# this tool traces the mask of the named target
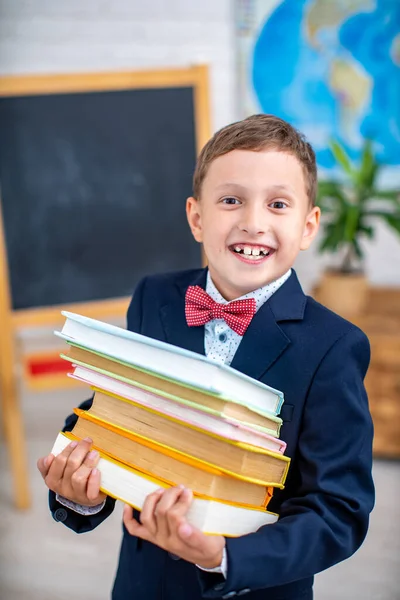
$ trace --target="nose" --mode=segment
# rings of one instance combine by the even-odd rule
[[[250,235],[255,236],[260,235],[265,233],[267,228],[265,211],[262,206],[261,206],[256,203],[249,203],[245,208],[245,209],[242,213],[242,218],[239,227],[241,231],[245,232]]]

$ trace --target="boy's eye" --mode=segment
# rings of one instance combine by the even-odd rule
[[[272,208],[277,209],[283,209],[287,207],[287,205],[284,201],[278,200],[274,200],[270,205]]]
[[[226,197],[222,199],[222,203],[230,205],[240,204],[239,200],[237,198],[233,197]]]

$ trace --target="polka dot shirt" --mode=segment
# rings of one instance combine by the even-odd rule
[[[242,337],[231,329],[223,319],[214,319],[205,324],[205,353],[207,357],[216,362],[223,364],[230,365],[242,339]],[[240,300],[254,298],[256,302],[256,311],[284,284],[291,274],[291,269],[277,280],[239,298]],[[208,271],[206,286],[206,291],[214,301],[223,304],[229,304],[221,295],[215,286]]]

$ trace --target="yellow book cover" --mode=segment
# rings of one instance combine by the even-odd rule
[[[222,473],[232,477],[248,481],[268,487],[270,486],[282,489],[286,480],[290,459],[279,454],[278,455],[269,451],[252,447],[250,457],[254,456],[258,459],[255,465],[250,459],[245,462],[242,472],[234,470],[223,464],[224,456],[220,454],[214,454],[214,457],[218,457],[218,461],[212,462],[201,457],[201,449],[199,448],[196,456],[175,447],[146,436],[136,431],[129,430],[119,425],[101,417],[94,413],[91,408],[88,412],[75,407],[74,412],[80,418],[90,420],[102,424],[102,426],[110,429],[129,439],[135,441],[140,444],[154,449],[163,454],[177,458],[177,459],[207,470],[213,469],[215,472]],[[281,469],[269,470],[267,460],[271,454],[274,459],[277,455],[280,460],[278,465],[283,467]],[[248,447],[242,448],[242,444],[230,443],[226,446],[232,449],[236,446],[242,451],[248,451]],[[269,478],[268,475],[274,473],[278,474],[279,478]],[[234,462],[231,460],[225,462]]]
[[[73,429],[74,436],[79,440],[89,438],[93,440],[93,448],[135,469],[160,479],[164,479],[172,485],[182,484],[191,489],[193,493],[226,501],[232,501],[238,503],[266,507],[273,493],[273,488],[240,478],[232,477],[211,465],[204,464],[185,456],[177,456],[172,453],[166,454],[159,452],[157,447],[140,444],[132,436],[128,436],[111,425],[99,422],[92,419],[79,418]]]
[[[278,515],[267,511],[262,508],[255,508],[237,504],[199,497],[194,497],[187,515],[188,522],[208,534],[236,537],[256,531],[262,526],[272,524],[278,520]],[[166,489],[170,486],[164,481],[144,474],[101,453],[98,468],[101,474],[101,489],[107,494],[130,505],[139,510],[142,508],[146,497],[161,487]],[[52,453],[56,456],[64,450],[74,436],[68,433],[60,432],[52,449]]]

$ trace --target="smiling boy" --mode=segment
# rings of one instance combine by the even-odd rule
[[[139,284],[128,312],[128,329],[202,353],[214,360],[227,364],[284,392],[282,439],[287,442],[287,454],[292,460],[285,490],[276,490],[268,508],[281,516],[278,522],[249,535],[231,539],[201,534],[184,519],[191,502],[191,491],[178,486],[148,496],[140,515],[126,506],[124,513],[124,532],[113,600],[198,600],[202,598],[231,598],[244,595],[251,600],[311,600],[313,575],[350,556],[360,546],[367,532],[369,514],[373,507],[374,493],[371,471],[372,425],[363,381],[369,362],[369,342],[360,330],[304,295],[292,267],[299,251],[308,249],[318,231],[320,211],[314,204],[317,183],[314,151],[304,138],[286,122],[271,115],[257,115],[221,129],[205,146],[196,165],[193,194],[187,201],[187,218],[195,239],[203,245],[209,268],[149,277]],[[68,446],[60,456],[40,459],[38,465],[50,491],[50,504],[54,517],[77,532],[90,531],[113,511],[114,502],[99,491],[100,476],[95,467],[99,456],[90,453],[90,440]],[[232,329],[221,316],[230,301],[240,299],[254,308],[243,330]],[[205,302],[209,317],[192,316]],[[66,428],[73,428],[74,417],[67,419]]]
[[[307,249],[317,233],[320,213],[320,209],[311,205],[305,183],[306,178],[301,164],[295,156],[267,146],[257,151],[236,149],[215,158],[210,164],[201,186],[200,174],[196,172],[194,197],[187,200],[187,216],[193,235],[198,242],[202,242],[208,262],[211,279],[225,300],[232,300],[279,279],[292,267],[299,251]]]

